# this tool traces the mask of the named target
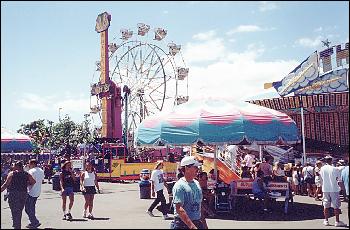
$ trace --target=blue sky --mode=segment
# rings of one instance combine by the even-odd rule
[[[81,122],[89,111],[90,103],[90,87],[96,67],[95,62],[100,58],[100,35],[95,32],[95,24],[98,14],[107,11],[112,17],[109,33],[109,40],[121,44],[120,29],[125,28],[137,31],[136,24],[142,22],[148,24],[153,28],[160,27],[167,29],[168,33],[160,46],[172,41],[180,45],[184,64],[190,69],[188,78],[190,99],[204,95],[229,97],[241,99],[271,91],[263,90],[263,83],[280,80],[315,50],[322,50],[321,40],[328,38],[333,44],[349,42],[349,2],[344,1],[282,2],[205,2],[198,1],[170,2],[13,2],[1,1],[1,126],[13,130],[19,129],[20,124],[39,119],[48,119],[58,123],[59,107],[62,115],[67,114],[76,122]],[[148,37],[149,42],[155,42]]]

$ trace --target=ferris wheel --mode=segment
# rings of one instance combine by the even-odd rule
[[[181,46],[171,42],[166,42],[167,31],[162,28],[154,28],[154,35],[151,35],[151,27],[143,23],[137,24],[137,35],[130,29],[120,29],[121,35],[116,36],[108,45],[109,55],[109,75],[111,80],[116,84],[122,88],[123,105],[122,114],[123,130],[129,135],[129,139],[133,137],[134,132],[140,122],[147,117],[160,111],[170,109],[175,105],[181,104],[188,101],[188,76],[189,68],[186,67],[181,51]],[[90,102],[91,113],[96,115],[93,119],[96,129],[100,125],[101,115],[101,102],[98,96],[91,95]],[[96,62],[97,67],[93,77],[93,82],[99,82],[100,62]]]

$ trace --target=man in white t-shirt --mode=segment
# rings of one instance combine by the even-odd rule
[[[253,167],[253,163],[255,158],[255,155],[251,154],[251,152],[249,152],[245,155],[244,160],[246,162],[246,166],[250,169]]]
[[[161,203],[161,211],[163,214],[164,219],[169,219],[166,208],[166,200],[164,196],[163,190],[165,185],[164,176],[163,170],[160,170],[164,167],[162,162],[158,162],[156,165],[154,170],[152,171],[150,180],[151,182],[151,186],[152,196],[154,197],[156,192],[157,195],[156,198],[149,208],[148,208],[147,212],[150,216],[154,217],[153,213],[152,212],[153,210],[160,201]]]
[[[31,223],[27,225],[27,228],[36,228],[40,226],[41,224],[37,218],[36,217],[35,212],[35,208],[36,202],[41,192],[41,185],[45,177],[44,172],[42,169],[37,166],[37,160],[33,159],[29,161],[29,169],[28,173],[33,176],[36,182],[34,185],[28,187],[28,193],[25,205],[25,211],[27,214]]]
[[[322,188],[323,196],[324,216],[325,218],[324,223],[325,227],[330,225],[328,220],[329,216],[329,209],[331,206],[334,208],[334,212],[336,219],[335,223],[335,227],[347,226],[339,220],[340,208],[341,204],[340,200],[339,191],[340,191],[339,182],[341,182],[341,178],[340,171],[336,167],[332,166],[332,156],[326,156],[325,159],[326,164],[321,167],[320,173]]]

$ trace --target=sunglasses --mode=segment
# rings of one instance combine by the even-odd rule
[[[186,167],[191,168],[192,167],[196,167],[198,170],[198,166],[193,165],[195,164],[189,164],[191,165],[187,165]]]

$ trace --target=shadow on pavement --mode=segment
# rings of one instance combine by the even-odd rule
[[[76,222],[81,221],[89,221],[85,219],[80,219],[74,218],[70,220],[66,220],[72,222],[78,221]]]
[[[320,219],[324,219],[323,210],[323,206],[315,204],[309,204],[294,202],[293,204],[289,203],[288,214],[284,213],[284,201],[278,201],[274,204],[272,212],[263,212],[262,204],[258,201],[251,200],[247,202],[238,203],[231,213],[227,213],[220,214],[211,219],[220,219],[244,221],[298,221]],[[333,210],[330,210],[330,217],[334,216]]]
[[[108,220],[111,218],[107,217],[95,217],[91,220]]]
[[[107,190],[102,190],[104,191],[101,191],[101,193],[97,194],[94,195],[101,195],[108,194],[115,193],[115,192]]]
[[[137,189],[130,189],[126,190],[122,190],[118,192],[125,192],[136,191],[140,191]]]

